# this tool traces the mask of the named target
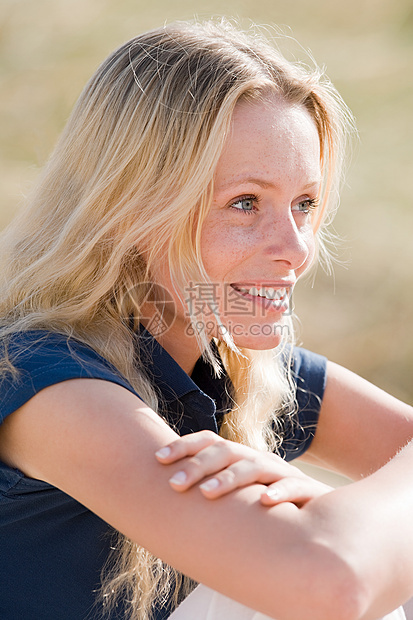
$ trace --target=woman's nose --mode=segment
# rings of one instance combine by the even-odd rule
[[[267,223],[266,228],[264,232],[265,236],[264,249],[265,255],[275,261],[283,262],[290,270],[302,270],[310,264],[314,254],[314,234],[310,223],[306,223],[303,227],[298,225],[291,212],[283,216],[275,218],[271,224]]]

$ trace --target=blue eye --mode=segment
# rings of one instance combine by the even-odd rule
[[[318,201],[314,199],[306,199],[299,202],[295,205],[292,207],[292,211],[294,211],[307,214],[309,213],[318,207]]]
[[[235,209],[246,213],[250,213],[254,211],[254,202],[257,200],[255,196],[247,196],[236,199],[232,204],[231,202],[230,207]]]

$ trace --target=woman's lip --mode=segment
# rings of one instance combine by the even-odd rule
[[[290,280],[286,281],[281,281],[274,282],[245,282],[239,282],[231,283],[230,286],[239,292],[241,292],[247,289],[255,288],[259,289],[262,288],[285,289],[289,290],[294,286],[295,282]]]
[[[279,283],[270,285],[266,284],[255,285],[243,284],[231,284],[231,286],[239,295],[255,304],[257,304],[269,311],[274,311],[284,313],[288,310],[293,285],[290,281],[289,283],[284,282],[281,284]],[[257,294],[259,290],[263,288],[268,289],[272,289],[272,291],[282,291],[281,297],[276,295],[270,297],[270,298]],[[251,289],[257,291],[257,293],[250,294]]]

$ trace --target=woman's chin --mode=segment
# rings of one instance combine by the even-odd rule
[[[279,346],[282,342],[282,338],[271,337],[273,338],[262,339],[256,338],[238,339],[234,339],[235,344],[239,348],[254,350],[270,350],[275,348]]]
[[[245,330],[240,334],[241,330],[234,330],[228,329],[236,346],[245,349],[251,349],[259,351],[264,351],[268,349],[274,349],[280,345],[283,342],[290,340],[289,326],[287,325],[274,324],[274,325],[269,324],[267,325],[256,326],[256,331],[249,329]]]

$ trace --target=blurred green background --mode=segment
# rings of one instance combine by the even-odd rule
[[[413,248],[413,122],[413,5],[411,0],[348,0],[341,2],[325,0],[226,0],[155,0],[150,3],[139,0],[0,0],[1,131],[0,136],[0,227],[10,220],[51,149],[83,85],[98,64],[114,47],[143,30],[177,19],[225,15],[238,17],[245,26],[251,20],[261,24],[276,24],[299,41],[304,50],[310,49],[319,64],[323,65],[355,115],[360,137],[355,144],[339,211],[334,226],[342,241],[338,249],[340,263],[335,267],[333,276],[327,276],[319,268],[314,284],[302,284],[295,296],[295,305],[301,320],[299,339],[307,347],[343,364],[401,398],[413,402],[412,274]]]

